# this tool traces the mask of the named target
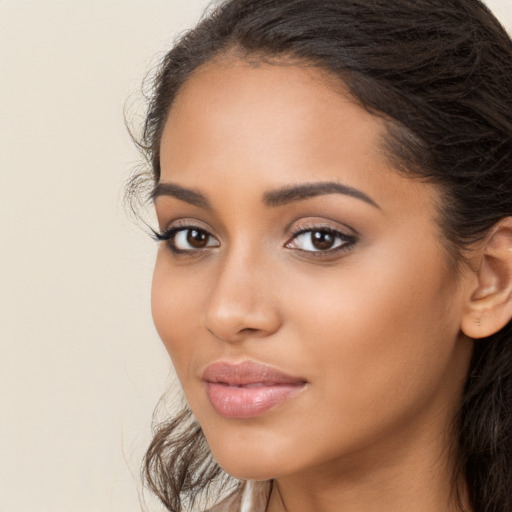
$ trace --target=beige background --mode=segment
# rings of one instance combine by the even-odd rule
[[[123,125],[124,100],[136,98],[143,76],[170,43],[175,34],[193,23],[206,3],[202,0],[0,0],[0,512],[140,512],[139,462],[150,437],[151,413],[160,395],[171,385],[170,366],[152,325],[149,306],[149,291],[155,244],[127,218],[121,203],[123,181],[138,158]],[[488,0],[488,4],[512,32],[512,0]],[[153,512],[161,508],[148,496],[146,507]]]

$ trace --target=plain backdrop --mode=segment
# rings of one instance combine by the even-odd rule
[[[133,117],[137,112],[137,99],[143,77],[181,31],[194,24],[207,0],[0,0],[0,512],[118,512],[157,511],[162,509],[149,495],[141,505],[140,461],[151,436],[151,414],[160,396],[174,384],[169,361],[152,325],[149,302],[151,274],[156,244],[129,219],[122,206],[123,183],[140,158],[127,135],[123,119],[123,106],[128,99]],[[512,0],[487,0],[506,27],[512,32]]]

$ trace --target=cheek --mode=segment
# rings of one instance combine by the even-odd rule
[[[151,297],[151,306],[154,324],[161,339],[171,358],[180,380],[184,377],[186,369],[189,365],[189,360],[196,339],[193,332],[193,328],[198,325],[198,320],[201,309],[201,298],[197,292],[199,288],[189,281],[185,282],[179,278],[179,270],[172,270],[165,262],[165,255],[159,255],[154,270]]]
[[[457,310],[453,307],[455,286],[442,261],[409,253],[407,258],[386,258],[381,254],[376,262],[362,261],[336,276],[323,276],[314,282],[307,280],[296,281],[297,287],[294,293],[286,292],[292,300],[288,305],[296,320],[294,338],[302,340],[305,351],[309,356],[310,378],[320,386],[319,395],[325,399],[325,410],[357,426],[357,422],[367,415],[375,420],[378,413],[391,419],[394,414],[406,414],[420,407],[439,386],[450,363],[458,333]],[[313,288],[322,293],[310,293]]]

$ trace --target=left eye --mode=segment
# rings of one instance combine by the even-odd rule
[[[187,228],[176,231],[176,232],[172,238],[172,247],[179,251],[188,251],[218,246],[217,240],[207,232],[203,230],[195,228]]]
[[[219,247],[220,245],[218,240],[206,230],[194,226],[186,227],[175,226],[162,233],[154,232],[154,238],[160,242],[165,242],[172,251],[176,253],[190,253],[212,247]]]
[[[354,242],[354,238],[335,230],[327,229],[314,229],[303,231],[295,235],[291,241],[286,246],[288,247],[310,252],[324,252],[331,251],[344,246],[352,245]]]

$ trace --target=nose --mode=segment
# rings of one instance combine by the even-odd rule
[[[276,292],[268,263],[257,264],[254,260],[251,261],[241,255],[231,254],[219,267],[214,284],[208,297],[205,307],[203,321],[204,327],[217,338],[224,341],[233,343],[241,341],[247,338],[256,338],[268,336],[276,332],[281,324],[281,317],[276,298]]]

